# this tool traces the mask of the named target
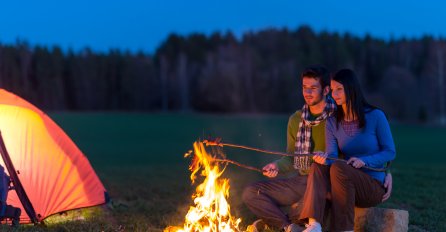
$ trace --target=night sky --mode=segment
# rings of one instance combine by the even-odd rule
[[[106,0],[88,0],[67,1],[43,0],[35,1],[26,0],[22,1],[2,1],[0,8],[0,44],[14,44],[18,39],[27,41],[32,45],[60,46],[65,49],[70,48],[78,50],[88,46],[97,51],[106,51],[111,48],[127,49],[133,51],[153,52],[160,43],[168,34],[173,32],[184,35],[194,32],[209,34],[216,31],[225,32],[229,30],[239,37],[246,31],[255,31],[271,27],[295,29],[302,25],[308,25],[318,32],[322,30],[333,32],[349,32],[358,36],[363,36],[368,33],[375,37],[386,39],[403,37],[418,38],[426,34],[436,37],[446,37],[446,1],[424,1],[406,0],[390,1],[378,0],[361,3],[352,0],[338,1],[302,1],[290,0],[268,1],[264,0],[248,1],[233,0],[219,1],[202,0],[192,1],[170,0],[129,0],[123,1]]]

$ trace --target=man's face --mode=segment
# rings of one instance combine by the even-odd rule
[[[324,100],[324,96],[322,87],[318,79],[313,78],[309,77],[303,77],[303,84],[302,88],[303,96],[307,105],[312,106],[316,105]]]

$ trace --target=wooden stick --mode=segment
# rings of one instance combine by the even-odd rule
[[[232,160],[224,159],[213,159],[218,162],[223,162],[230,163],[243,168],[255,171],[262,173],[263,173],[263,170],[250,166],[242,164]]]
[[[263,153],[276,155],[283,156],[294,157],[311,156],[312,158],[313,154],[312,153],[306,154],[293,154],[275,151],[273,151],[262,149],[246,146],[234,144],[226,143],[220,143],[221,139],[217,139],[213,141],[209,140],[204,140],[203,143],[208,146],[217,146],[224,147],[224,146],[242,149],[250,150]],[[388,169],[390,165],[389,165],[385,168],[376,168],[365,166],[362,167],[362,168],[374,171],[380,172],[384,172]],[[328,160],[332,160],[336,161],[347,162],[346,160],[337,158],[327,157]]]

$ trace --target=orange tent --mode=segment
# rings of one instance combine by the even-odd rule
[[[10,92],[0,89],[0,129],[2,141],[0,137],[0,150],[1,154],[0,163],[11,177],[15,190],[9,191],[7,203],[23,210],[20,219],[20,223],[39,222],[53,214],[69,210],[93,206],[106,203],[107,199],[106,190],[94,171],[86,157],[60,127],[43,112],[31,104]]]

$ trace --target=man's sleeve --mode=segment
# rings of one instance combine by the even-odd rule
[[[286,148],[287,153],[294,154],[297,132],[300,120],[300,113],[299,111],[289,117],[287,128],[287,150]],[[282,173],[290,172],[294,170],[293,164],[294,158],[285,156],[280,159],[275,161],[279,168],[279,171]]]

